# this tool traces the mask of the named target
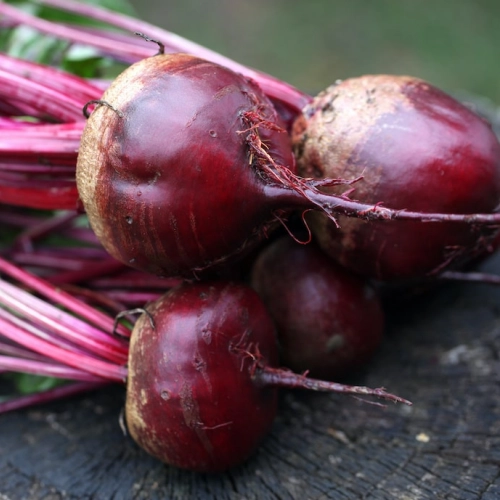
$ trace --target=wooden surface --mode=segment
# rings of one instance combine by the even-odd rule
[[[412,408],[392,405],[383,409],[349,397],[286,392],[282,394],[280,415],[272,432],[255,457],[243,466],[222,475],[206,476],[176,470],[161,464],[140,451],[129,438],[123,435],[118,422],[124,398],[124,388],[117,387],[44,406],[0,416],[0,500],[41,499],[271,499],[500,499],[500,401],[499,378],[500,324],[500,287],[451,284],[392,312],[384,346],[370,368],[353,382],[384,387],[415,402]],[[500,258],[487,263],[486,269],[500,272]]]

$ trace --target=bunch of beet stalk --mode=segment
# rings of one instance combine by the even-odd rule
[[[1,205],[0,222],[4,231],[8,229],[13,235],[0,249],[0,372],[15,371],[63,379],[76,382],[31,395],[14,397],[0,403],[0,413],[89,390],[111,382],[123,382],[126,378],[126,366],[130,328],[123,325],[115,326],[115,317],[124,311],[136,308],[156,299],[170,287],[180,283],[177,279],[165,280],[130,269],[110,257],[97,241],[92,231],[81,224],[82,215],[75,211],[62,211],[56,214],[9,205]]]
[[[246,458],[270,426],[276,410],[275,393],[269,388],[292,387],[381,397],[395,402],[408,402],[383,390],[322,382],[278,368],[271,321],[253,292],[239,284],[203,283],[183,287],[180,278],[162,278],[131,268],[109,256],[86,224],[75,179],[77,157],[89,102],[120,115],[120,111],[100,99],[109,82],[85,80],[50,67],[0,54],[0,224],[14,234],[0,249],[0,370],[25,372],[62,378],[72,382],[50,390],[0,403],[0,412],[15,409],[88,390],[113,382],[127,382],[127,423],[135,440],[147,451],[168,463],[200,471],[221,471]],[[160,52],[185,52],[218,64],[253,80],[271,101],[287,131],[313,98],[277,79],[244,66],[152,25],[92,6],[66,0],[42,0],[38,2],[101,21],[121,31],[56,24],[40,19],[0,2],[0,17],[11,26],[23,24],[73,43],[93,46],[104,56],[129,64],[152,56],[151,39],[160,40]],[[196,387],[174,386],[175,373],[166,372],[169,376],[160,389],[159,404],[145,411],[142,396],[145,385],[157,384],[143,368],[150,363],[143,353],[158,357],[158,344],[171,354],[173,347],[164,345],[163,331],[168,329],[171,343],[181,349],[194,349],[192,378],[208,377],[201,352],[213,341],[212,336],[224,321],[236,322],[241,330],[232,338],[216,339],[226,347],[219,352],[232,355],[218,364],[227,369],[222,375],[234,381],[234,393],[246,396],[222,417],[202,422],[194,404],[210,406],[217,395],[191,397]],[[355,203],[346,192],[334,199],[338,213],[368,219],[396,219],[499,224],[496,214],[446,215],[379,208],[378,201],[369,204]],[[357,177],[351,182],[306,179],[293,186],[296,192],[324,210],[335,221],[329,202],[317,188],[356,183]],[[277,127],[257,113],[247,113],[249,142],[259,163],[270,158],[254,130]],[[170,429],[161,418],[161,412],[178,395],[182,408],[170,407],[172,422],[184,421],[184,427]],[[201,317],[206,323],[201,332],[202,340],[193,347],[181,326],[199,325]],[[269,168],[263,173],[282,183],[299,178],[270,161],[275,170]],[[241,437],[249,415],[253,415],[252,431]],[[465,279],[460,273],[441,273],[440,278]],[[134,327],[133,311],[143,313]],[[194,319],[184,310],[197,307]],[[469,275],[470,279],[488,280],[485,276]],[[247,312],[237,317],[230,316],[240,309]],[[130,32],[145,33],[142,37],[130,37]],[[167,447],[159,449],[158,435]],[[214,459],[214,448],[224,450]],[[231,366],[236,353],[240,364]],[[126,223],[131,224],[134,218],[126,216]],[[290,191],[290,199],[298,196]],[[133,421],[139,415],[142,422]]]

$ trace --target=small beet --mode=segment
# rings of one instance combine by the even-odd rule
[[[257,293],[246,285],[220,281],[186,283],[171,290],[147,308],[147,312],[139,318],[132,333],[129,354],[126,409],[127,426],[133,439],[146,451],[164,462],[179,467],[202,472],[218,472],[237,465],[249,457],[271,427],[277,411],[277,387],[302,388],[313,390],[377,396],[393,401],[407,402],[380,389],[351,386],[311,379],[277,367],[278,351],[273,322]]]
[[[307,372],[313,377],[332,380],[344,376],[365,365],[372,357],[382,340],[384,327],[384,316],[380,300],[373,287],[332,260],[313,243],[301,245],[289,238],[280,238],[264,249],[255,261],[251,276],[251,284],[261,297],[276,325],[280,349],[281,362],[295,372]]]
[[[380,203],[395,209],[424,212],[461,213],[494,212],[500,203],[500,146],[489,124],[456,100],[424,81],[409,77],[381,75],[369,75],[344,81],[318,95],[294,124],[293,141],[300,175],[318,178],[337,177],[348,179],[363,178],[352,186],[350,197],[364,203]],[[365,221],[339,216],[340,230],[319,213],[309,213],[308,220],[323,250],[347,267],[361,274],[383,280],[400,280],[419,277],[438,272],[452,265],[459,266],[485,249],[495,231],[485,226],[447,223],[419,223],[408,221]]]

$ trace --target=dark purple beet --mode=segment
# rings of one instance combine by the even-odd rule
[[[417,78],[380,75],[374,75],[346,80],[318,95],[294,124],[293,139],[300,174],[317,178],[338,177],[346,179],[363,178],[352,186],[354,190],[350,197],[367,204],[381,202],[383,206],[421,212],[464,213],[493,212],[500,204],[500,146],[490,126],[469,109],[433,86]],[[423,223],[404,221],[378,222],[339,217],[340,230],[320,213],[308,213],[308,221],[322,248],[345,266],[359,273],[382,280],[396,280],[419,277],[438,272],[452,265],[459,266],[485,249],[493,232],[484,226],[448,223]]]
[[[93,229],[107,250],[117,259],[134,267],[161,275],[192,275],[239,255],[262,239],[276,222],[274,212],[284,205],[279,196],[270,201],[268,190],[273,191],[264,180],[268,176],[260,165],[264,160],[257,149],[261,140],[265,145],[262,150],[278,164],[294,170],[295,166],[289,138],[272,104],[256,84],[240,75],[220,66],[189,55],[175,54],[154,56],[134,64],[119,76],[103,96],[117,111],[103,104],[93,111],[83,134],[77,169],[78,188]],[[278,191],[287,197],[288,190]]]
[[[256,292],[246,285],[220,281],[185,284],[171,290],[160,299],[147,307],[149,314],[143,314],[138,320],[132,333],[129,353],[126,410],[127,426],[134,440],[150,454],[167,463],[178,467],[205,472],[221,471],[241,463],[255,450],[271,426],[277,410],[277,387],[302,388],[313,390],[377,396],[393,401],[406,402],[380,389],[356,387],[311,379],[277,367],[278,350],[273,322]]]
[[[332,380],[343,376],[363,366],[374,354],[382,339],[384,327],[384,316],[379,298],[374,289],[362,279],[339,265],[320,250],[316,244],[301,245],[289,238],[280,238],[263,250],[255,262],[251,277],[251,283],[263,300],[271,315],[277,328],[281,363],[297,372],[307,371],[313,377]]]

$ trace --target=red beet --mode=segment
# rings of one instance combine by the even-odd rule
[[[297,372],[307,371],[311,376],[324,379],[339,378],[363,366],[373,355],[382,340],[384,325],[384,317],[380,301],[374,289],[363,280],[336,263],[320,250],[315,244],[301,245],[288,238],[280,238],[261,252],[254,265],[251,277],[252,286],[260,295],[276,325],[280,347],[280,359],[284,365]]]
[[[424,212],[458,213],[493,212],[500,204],[500,146],[489,125],[466,107],[434,87],[416,78],[379,75],[351,79],[331,87],[314,99],[294,125],[293,140],[300,174],[317,178],[336,177],[352,179],[363,175],[362,180],[354,184],[351,197],[365,203],[381,202],[389,207]],[[444,223],[422,223],[404,221],[370,222],[339,217],[340,230],[320,213],[310,213],[308,220],[323,249],[345,266],[359,273],[383,280],[411,278],[437,272],[451,265],[458,266],[484,249],[493,233],[491,229],[476,225]]]
[[[277,410],[276,390],[262,388],[253,382],[249,373],[257,347],[261,357],[272,365],[277,365],[277,349],[273,325],[256,295],[248,293],[247,288],[230,285],[203,285],[181,288],[147,308],[154,320],[155,328],[151,327],[148,316],[144,315],[138,319],[131,338],[126,410],[127,425],[132,436],[146,451],[165,462],[181,467],[202,471],[223,470],[248,457],[269,430]]]
[[[278,193],[270,202],[271,187],[262,179],[269,176],[262,164],[264,154],[280,165],[294,169],[294,161],[288,136],[270,102],[253,82],[221,66],[184,54],[155,56],[141,61],[128,68],[102,97],[120,112],[101,105],[91,114],[82,138],[77,171],[78,188],[93,229],[108,251],[118,259],[134,267],[162,275],[188,274],[207,268],[241,253],[264,236],[269,226],[275,224],[274,211],[284,204]],[[289,191],[283,189],[279,191],[286,197]]]
[[[276,368],[278,354],[274,325],[257,293],[245,285],[221,281],[210,283],[198,282],[179,286],[148,307],[148,313],[139,318],[132,333],[129,354],[126,411],[127,426],[134,440],[150,454],[169,464],[197,471],[211,472],[220,471],[236,465],[246,459],[256,448],[271,426],[277,410],[277,386],[380,396],[395,401],[404,401],[381,390],[347,386],[315,380]]]

